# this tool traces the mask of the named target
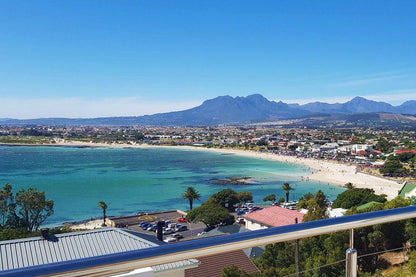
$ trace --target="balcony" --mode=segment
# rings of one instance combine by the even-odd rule
[[[380,224],[404,220],[416,217],[416,205],[407,207],[353,215],[271,228],[248,232],[181,242],[142,249],[62,262],[25,267],[9,270],[0,271],[0,276],[37,276],[42,275],[65,276],[90,275],[98,276],[119,275],[136,270],[133,276],[153,276],[144,269],[152,266],[175,262],[227,252],[275,243],[280,242],[292,241],[304,238],[348,230],[350,231],[350,248],[347,252],[347,276],[356,276],[355,266],[357,254],[353,249],[354,244],[353,237],[354,229]],[[136,269],[143,269],[141,272]]]

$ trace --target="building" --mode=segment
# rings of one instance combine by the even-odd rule
[[[196,267],[185,270],[185,277],[221,277],[223,268],[233,266],[235,266],[249,274],[261,273],[260,271],[255,265],[245,254],[242,250],[236,250],[238,251],[227,252],[209,256],[198,258],[200,265]]]
[[[277,206],[272,206],[267,208],[243,215],[246,222],[246,228],[250,230],[254,230],[265,229],[265,228],[281,226],[294,224],[296,219],[298,223],[303,221],[304,214],[297,211],[284,208]]]
[[[162,243],[154,238],[154,236],[147,236],[134,231],[124,229],[112,228],[102,228],[96,230],[59,234],[50,236],[46,234],[42,237],[27,238],[14,240],[0,241],[0,272],[9,270],[69,261],[88,258],[140,249],[157,246]],[[186,260],[162,265],[157,265],[150,268],[140,269],[140,273],[136,271],[124,272],[123,276],[144,276],[167,277],[184,277],[186,269],[198,267],[199,261],[195,259]],[[151,275],[143,275],[143,270]],[[121,272],[120,275],[115,274],[111,276],[121,276]],[[77,276],[76,271],[73,276]]]

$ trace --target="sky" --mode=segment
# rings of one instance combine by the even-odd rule
[[[243,96],[259,93],[270,100],[303,103],[318,101],[333,103],[347,101],[357,96],[398,105],[407,100],[416,100],[416,1],[332,1],[293,1],[289,0],[257,1],[240,0],[232,1],[160,0],[75,1],[18,1],[0,0],[0,118],[79,117],[123,116],[150,114],[187,109],[199,105],[205,100],[222,95]]]

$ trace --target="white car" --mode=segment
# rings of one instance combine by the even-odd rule
[[[163,240],[163,241],[167,243],[176,242],[178,241],[178,239],[173,237],[168,237]]]
[[[163,231],[163,235],[167,235],[175,233],[175,230],[168,228]]]

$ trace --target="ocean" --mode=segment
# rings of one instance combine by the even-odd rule
[[[189,205],[186,199],[182,199],[181,195],[188,186],[193,186],[201,195],[201,201],[196,200],[194,205],[198,206],[212,194],[226,188],[231,188],[237,191],[252,191],[255,203],[261,203],[264,196],[274,193],[278,198],[286,196],[281,187],[286,181],[296,190],[290,191],[290,200],[296,200],[308,192],[315,192],[320,189],[332,200],[345,189],[339,187],[314,181],[306,181],[301,178],[309,173],[310,169],[303,166],[234,155],[204,151],[170,148],[92,148],[25,146],[0,146],[0,186],[10,182],[15,193],[22,189],[33,187],[45,192],[48,199],[54,200],[54,214],[43,224],[49,226],[59,225],[64,222],[80,221],[101,216],[103,211],[96,205],[100,200],[109,203],[107,215],[112,216],[176,209],[187,210]],[[250,177],[248,185],[215,185],[213,178],[222,179],[237,176]]]

